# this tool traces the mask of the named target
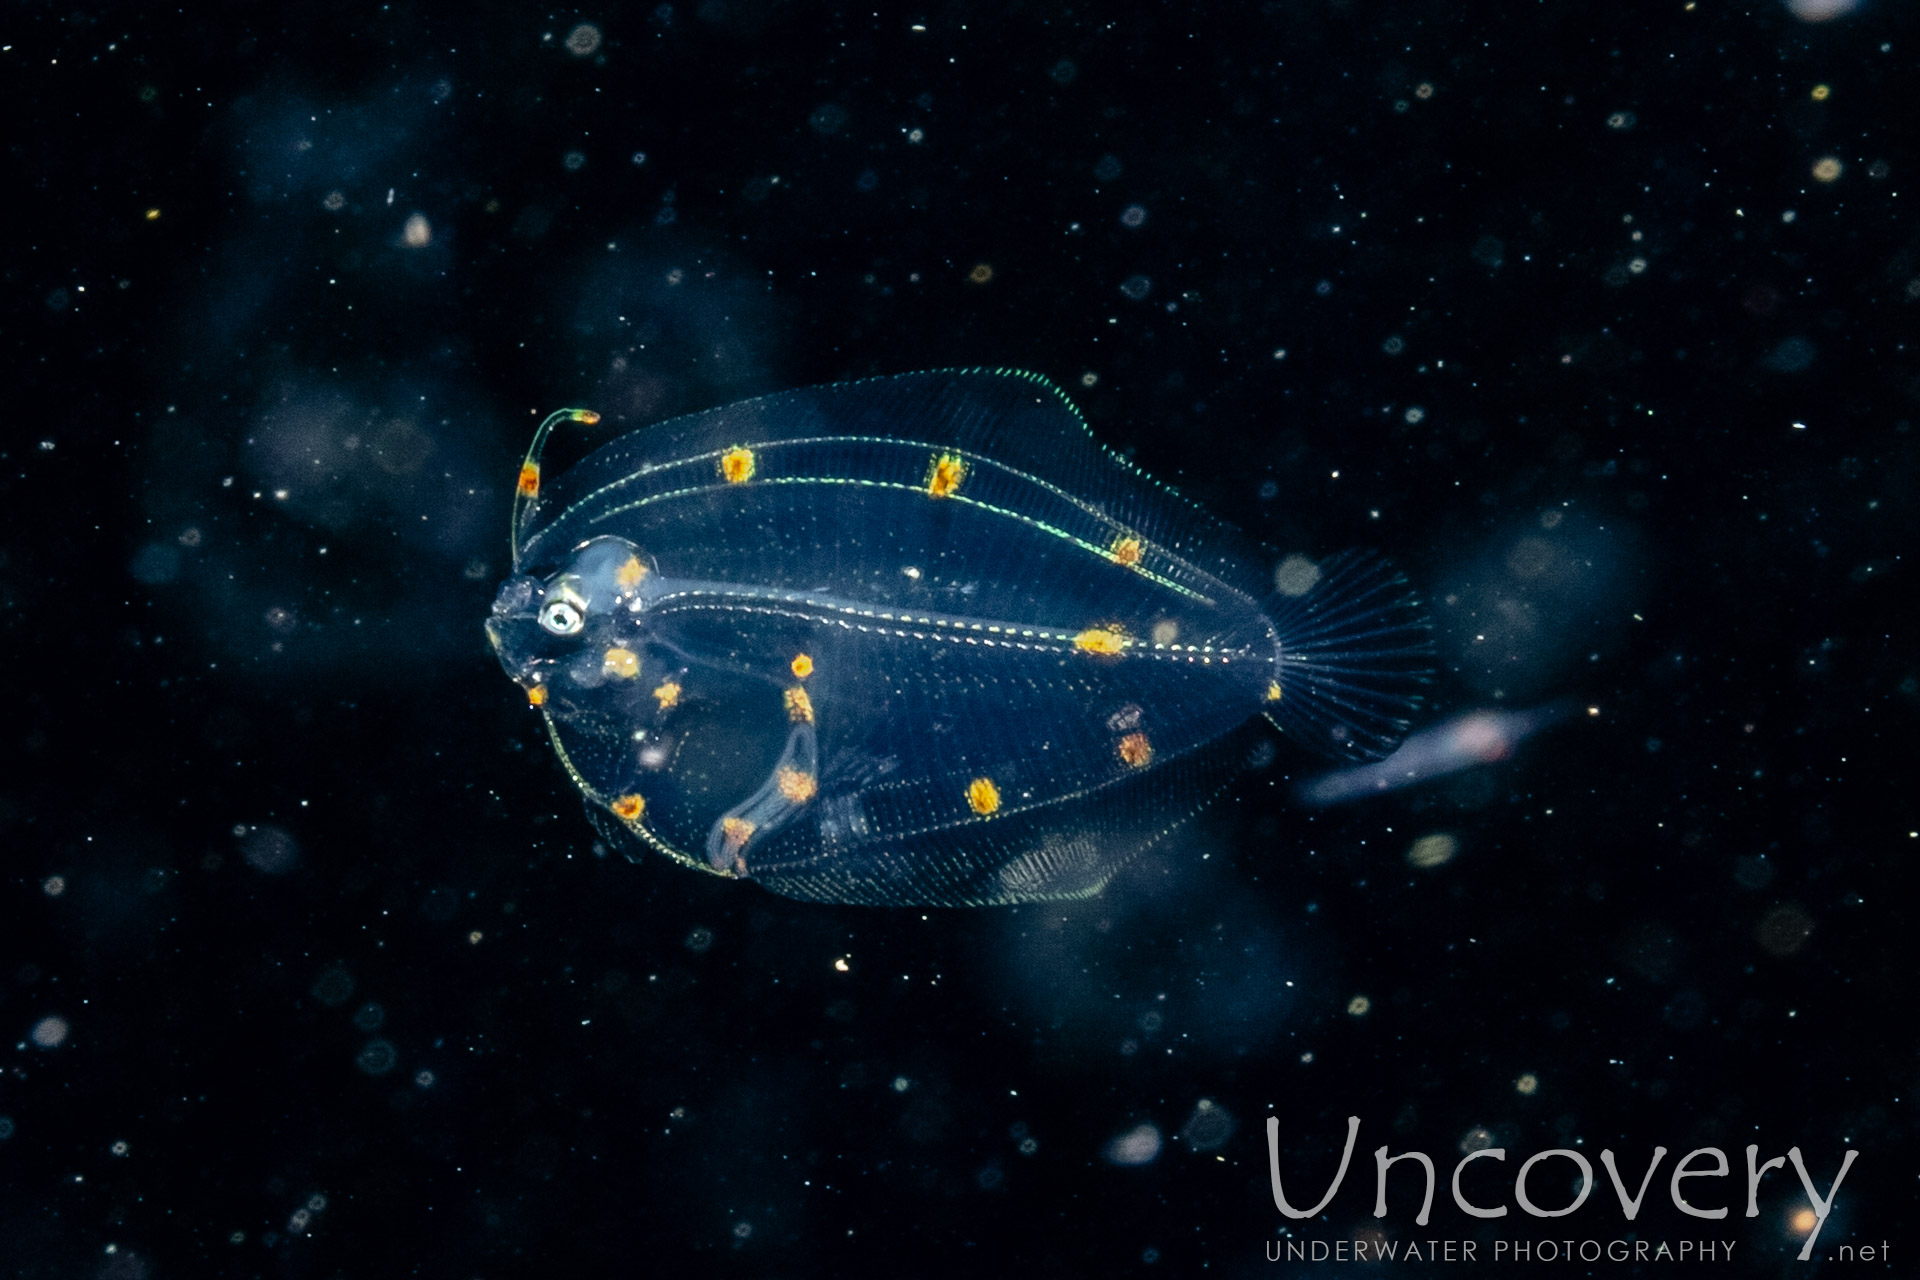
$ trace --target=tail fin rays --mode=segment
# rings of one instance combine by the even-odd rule
[[[1432,626],[1410,584],[1390,561],[1373,552],[1347,550],[1320,563],[1317,580],[1301,595],[1271,597],[1269,612],[1280,641],[1275,673],[1280,697],[1268,700],[1265,713],[1280,729],[1307,746],[1335,759],[1377,759],[1390,753],[1405,734],[1431,680],[1433,664]]]

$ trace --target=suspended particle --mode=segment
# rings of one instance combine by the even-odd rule
[[[994,275],[994,269],[990,264],[982,262],[974,265],[968,273],[968,280],[975,284],[983,285],[991,281]]]
[[[1162,1151],[1163,1137],[1160,1130],[1151,1123],[1141,1123],[1117,1136],[1107,1144],[1104,1154],[1108,1162],[1125,1167],[1137,1167],[1152,1163]]]
[[[364,1074],[375,1077],[383,1076],[393,1070],[398,1060],[397,1050],[390,1041],[380,1038],[367,1041],[355,1058],[355,1067]]]
[[[1130,229],[1137,229],[1143,226],[1148,219],[1148,211],[1143,205],[1133,204],[1126,207],[1121,213],[1120,218],[1122,225]]]
[[[1350,999],[1346,1010],[1351,1017],[1365,1017],[1371,1010],[1371,1001],[1369,997],[1363,994],[1357,994]]]
[[[1628,111],[1617,111],[1607,116],[1606,123],[1608,128],[1617,131],[1624,131],[1632,129],[1637,122],[1637,117],[1635,113]]]
[[[1454,836],[1442,833],[1424,835],[1412,843],[1405,857],[1409,865],[1421,869],[1429,869],[1441,866],[1451,861],[1457,851],[1458,843]]]
[[[1194,1110],[1180,1131],[1180,1138],[1195,1152],[1211,1151],[1224,1146],[1231,1137],[1236,1126],[1234,1118],[1227,1109],[1211,1099],[1203,1098],[1196,1103]]]
[[[583,58],[590,57],[600,49],[603,41],[603,34],[595,24],[583,22],[577,25],[570,31],[565,40],[565,46],[570,53],[577,57]]]
[[[1133,301],[1141,301],[1148,297],[1152,289],[1152,283],[1148,276],[1137,274],[1125,280],[1119,287],[1124,296]]]
[[[1853,12],[1857,6],[1859,0],[1787,0],[1787,7],[1794,16],[1803,22],[1814,23],[1826,22]]]
[[[401,239],[404,246],[413,249],[421,249],[431,244],[433,235],[432,225],[423,214],[414,213],[404,222]]]
[[[1825,184],[1837,181],[1841,176],[1844,170],[1843,162],[1837,157],[1825,156],[1818,159],[1812,166],[1811,173],[1815,180]]]
[[[310,988],[311,996],[324,1006],[335,1007],[342,1004],[353,995],[355,987],[354,979],[346,969],[335,967],[322,971],[316,978]]]
[[[1282,595],[1291,598],[1304,597],[1321,579],[1321,570],[1315,562],[1303,555],[1293,554],[1284,558],[1276,568],[1274,574],[1275,589]]]

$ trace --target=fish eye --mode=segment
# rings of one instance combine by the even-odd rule
[[[576,604],[566,599],[556,599],[548,602],[541,608],[538,618],[540,625],[550,633],[563,636],[577,633],[582,627],[584,620],[582,612]]]

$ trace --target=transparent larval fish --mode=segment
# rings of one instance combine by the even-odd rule
[[[485,626],[501,663],[540,711],[597,827],[613,842],[801,899],[880,905],[980,905],[1087,896],[1212,799],[1246,758],[1262,718],[1331,756],[1377,759],[1403,735],[1428,674],[1428,629],[1410,588],[1383,559],[1351,552],[1283,575],[1289,595],[1274,593],[1270,557],[1097,442],[1069,400],[1043,377],[1010,371],[956,369],[780,393],[647,427],[610,442],[551,483],[539,472],[542,449],[556,422],[596,420],[587,410],[564,410],[543,423],[521,472],[512,530],[514,565]]]

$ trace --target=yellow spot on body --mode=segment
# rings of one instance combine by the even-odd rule
[[[623,679],[634,679],[640,674],[640,662],[638,657],[632,650],[616,647],[606,650],[603,659],[603,670],[608,675]]]
[[[1124,566],[1134,566],[1140,562],[1143,552],[1143,546],[1140,539],[1132,536],[1123,536],[1116,539],[1110,547],[1109,555],[1115,562]]]
[[[792,659],[790,667],[796,678],[805,679],[811,674],[814,668],[813,662],[809,655],[803,653],[797,655]]]
[[[540,469],[537,463],[528,462],[524,464],[518,476],[517,491],[521,496],[532,497],[538,495],[540,484]]]
[[[1122,762],[1133,768],[1142,768],[1151,762],[1153,754],[1152,747],[1145,733],[1135,732],[1124,736],[1117,745],[1117,753]]]
[[[619,569],[616,574],[616,584],[622,588],[631,588],[643,580],[650,570],[636,557],[630,557]]]
[[[738,484],[747,481],[755,474],[756,460],[752,450],[742,447],[736,447],[723,454],[719,462],[721,474],[728,483]]]
[[[609,805],[610,811],[618,817],[629,822],[639,819],[644,809],[644,799],[637,794],[628,794],[617,797]]]
[[[755,824],[739,817],[729,816],[722,820],[722,833],[724,842],[729,849],[738,851],[749,841],[755,830]]]
[[[575,409],[570,412],[570,417],[574,421],[588,425],[597,424],[600,420],[600,415],[595,411],[584,409]]]
[[[796,804],[804,804],[817,793],[817,780],[812,774],[789,768],[781,768],[776,773],[777,786],[783,797]]]
[[[668,680],[652,690],[652,696],[657,700],[662,711],[670,709],[677,704],[682,690],[679,684]]]
[[[978,777],[971,781],[967,790],[967,799],[969,806],[974,813],[984,816],[995,812],[1000,808],[1001,799],[999,790],[993,781],[986,777]]]
[[[535,707],[543,706],[548,698],[548,688],[544,685],[535,685],[527,690],[529,704]]]
[[[940,454],[935,456],[929,468],[925,482],[928,493],[934,497],[949,497],[958,489],[965,477],[967,469],[963,459],[954,454]]]
[[[1265,700],[1269,702],[1279,702],[1282,698],[1282,687],[1277,681],[1270,681],[1265,692]]]
[[[804,688],[796,686],[785,691],[785,704],[790,720],[797,723],[812,723],[814,719],[814,712],[811,701]]]
[[[1086,630],[1075,636],[1073,642],[1076,647],[1085,652],[1104,655],[1115,655],[1120,653],[1126,644],[1126,633],[1117,627],[1101,627]]]

